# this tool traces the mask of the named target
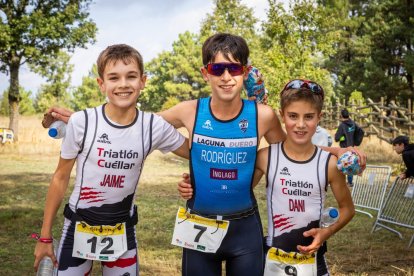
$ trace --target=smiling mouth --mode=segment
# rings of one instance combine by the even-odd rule
[[[117,95],[116,96],[126,97],[132,94],[132,92],[118,92],[113,94]]]

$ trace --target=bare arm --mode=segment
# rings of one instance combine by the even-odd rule
[[[304,232],[305,237],[313,236],[314,240],[309,246],[303,246],[299,245],[297,248],[301,253],[308,254],[316,252],[323,243],[325,241],[330,237],[337,232],[347,224],[351,220],[355,213],[355,209],[350,192],[346,184],[344,175],[339,172],[336,167],[337,158],[333,156],[330,159],[328,167],[328,179],[335,198],[338,204],[339,212],[339,218],[337,222],[326,228],[314,228],[308,231]]]
[[[185,127],[186,127],[189,132],[190,132],[189,127],[189,123],[193,121],[195,116],[197,101],[195,100],[191,100],[193,101],[185,101],[178,104],[164,111],[157,113],[159,115],[165,120],[176,128]]]
[[[286,140],[286,135],[284,131],[281,126],[281,124],[274,110],[270,107],[265,105],[259,104],[258,107],[258,114],[259,136],[260,139],[263,135],[269,144],[273,143],[277,143]]]
[[[259,150],[257,154],[255,171],[254,174],[253,184],[253,188],[256,187],[260,180],[263,175],[266,175],[267,171],[268,156],[269,152],[269,147],[267,147]]]
[[[183,143],[179,148],[172,152],[175,154],[179,156],[188,160],[189,158],[189,141],[186,137]]]
[[[44,212],[43,223],[40,235],[43,238],[52,238],[52,228],[54,219],[64,197],[69,181],[71,171],[74,165],[76,159],[66,159],[60,158],[57,168],[53,176],[47,193],[45,207]],[[37,242],[34,253],[35,257],[34,267],[36,272],[40,261],[46,255],[50,257],[55,265],[57,265],[57,261],[54,255],[52,245],[51,243],[47,243]]]

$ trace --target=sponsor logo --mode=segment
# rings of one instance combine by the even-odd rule
[[[242,132],[246,132],[248,128],[248,120],[244,119],[242,119],[239,123],[239,127]]]
[[[284,167],[280,172],[281,175],[289,175],[290,177],[290,175],[289,171],[287,167]]]
[[[100,143],[111,144],[111,142],[109,140],[108,134],[104,133],[99,137],[98,138],[97,142]]]
[[[186,248],[190,248],[194,249],[194,245],[192,244],[188,244],[190,243],[185,242],[184,245]]]
[[[236,169],[224,169],[210,168],[210,177],[211,179],[228,180],[237,180],[238,178],[238,170]]]
[[[197,245],[197,249],[200,250],[205,251],[205,246]]]
[[[211,123],[211,122],[210,120],[206,120],[203,125],[202,128],[206,129],[213,130]]]
[[[81,256],[82,258],[83,254],[79,251],[77,251],[75,252],[79,255],[77,256]]]
[[[102,260],[109,260],[108,256],[99,256],[99,259]]]
[[[176,239],[176,243],[180,245],[182,244],[182,241],[178,239]]]

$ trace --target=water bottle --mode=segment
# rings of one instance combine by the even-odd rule
[[[46,256],[40,261],[36,276],[51,276],[55,275],[55,268],[51,258],[47,256]],[[59,241],[55,239],[53,241],[53,245],[55,256],[56,256],[59,243]]]
[[[55,139],[59,139],[65,137],[66,125],[63,121],[54,121],[50,126],[48,132],[49,136]]]
[[[339,218],[339,212],[337,208],[333,207],[327,207],[329,208],[325,208],[322,212],[322,216],[321,218],[320,225],[323,229],[324,228],[328,227],[336,222]]]

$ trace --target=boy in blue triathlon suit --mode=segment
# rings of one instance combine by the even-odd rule
[[[322,87],[311,81],[295,79],[289,82],[281,92],[281,109],[280,113],[288,136],[284,142],[271,145],[259,151],[256,166],[257,170],[256,179],[262,175],[266,175],[267,190],[268,232],[267,246],[271,248],[267,253],[265,275],[276,275],[287,270],[298,275],[329,275],[324,256],[326,249],[326,240],[343,227],[351,220],[355,212],[350,192],[345,182],[345,177],[336,169],[337,157],[313,145],[311,141],[321,117],[324,94]],[[324,206],[328,184],[339,206],[339,220],[325,229],[320,226],[321,213]]]
[[[146,77],[143,73],[143,60],[138,51],[127,45],[111,45],[99,55],[97,62],[99,76],[97,80],[101,91],[109,98],[106,104],[72,114],[67,126],[61,149],[61,156],[47,193],[42,229],[35,250],[34,267],[36,271],[40,261],[44,256],[49,256],[58,268],[57,275],[90,275],[93,260],[101,261],[103,275],[139,275],[135,227],[137,220],[137,211],[134,203],[135,193],[145,159],[149,153],[156,149],[166,152],[172,151],[180,156],[188,158],[188,144],[183,136],[159,116],[137,110],[136,106],[137,98],[145,85]],[[65,219],[60,247],[55,258],[52,246],[52,224],[68,186],[71,172],[76,160],[77,166],[74,188],[64,211]]]

